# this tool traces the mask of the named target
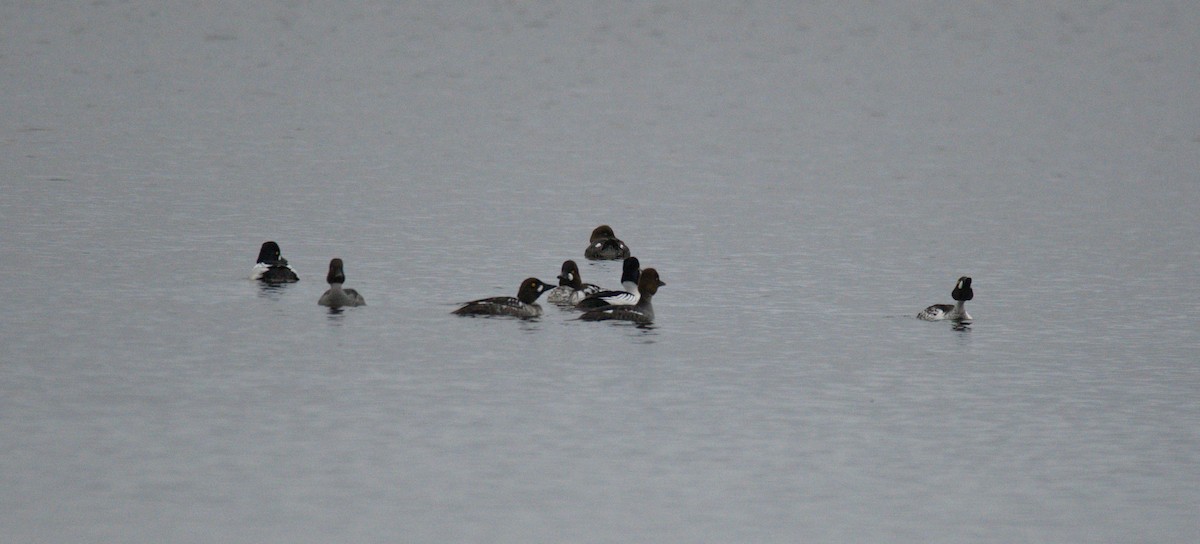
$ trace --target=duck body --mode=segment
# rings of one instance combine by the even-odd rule
[[[650,268],[641,272],[638,283],[639,297],[636,303],[631,305],[611,305],[588,310],[580,316],[580,320],[589,321],[621,320],[644,324],[651,323],[654,319],[654,310],[652,304],[652,299],[659,287],[665,286],[655,269]]]
[[[528,278],[522,282],[516,297],[494,297],[476,300],[467,303],[451,313],[458,315],[485,315],[511,316],[521,318],[534,318],[542,315],[542,307],[536,303],[537,298],[543,293],[555,287],[534,278]]]
[[[330,288],[322,294],[318,301],[319,305],[335,308],[361,306],[366,305],[364,297],[355,290],[342,287],[345,280],[344,265],[340,258],[333,258],[330,263],[330,268],[326,278]]]
[[[624,242],[617,238],[611,227],[607,225],[601,225],[591,232],[589,244],[584,253],[585,258],[592,260],[616,260],[630,257],[630,249]]]
[[[577,264],[572,259],[563,262],[561,273],[558,277],[560,284],[547,292],[547,300],[552,303],[563,305],[575,305],[588,296],[600,291],[599,286],[582,282]]]
[[[956,302],[952,304],[935,304],[929,306],[917,314],[918,319],[930,321],[952,320],[959,321],[968,321],[972,319],[965,309],[965,302],[973,300],[972,278],[965,276],[959,278],[952,292],[952,297]]]
[[[298,276],[285,259],[281,257],[281,251],[279,245],[273,241],[268,241],[263,243],[256,263],[252,269],[250,279],[270,284],[290,283],[299,281]]]
[[[580,309],[593,309],[608,306],[633,305],[637,303],[640,297],[638,285],[640,274],[640,261],[635,257],[629,257],[624,260],[621,281],[624,290],[604,290],[590,295],[574,304]]]
[[[362,306],[366,305],[364,297],[354,289],[347,288],[343,288],[341,284],[330,284],[330,288],[320,297],[318,304],[333,308]]]

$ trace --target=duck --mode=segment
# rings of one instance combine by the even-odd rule
[[[952,293],[952,298],[956,301],[955,304],[935,304],[929,306],[917,314],[918,319],[930,321],[950,320],[961,321],[968,321],[972,319],[964,308],[965,302],[973,299],[972,278],[964,275],[958,279]]]
[[[324,292],[318,301],[318,304],[332,308],[360,306],[366,305],[364,297],[353,289],[343,289],[342,285],[345,280],[343,260],[339,258],[333,258],[330,262],[327,278],[330,288]]]
[[[607,225],[600,225],[593,230],[591,234],[589,244],[584,253],[585,258],[592,260],[617,260],[629,257],[631,252],[628,246],[622,241],[617,239],[612,228]]]
[[[628,257],[623,262],[623,270],[621,280],[623,290],[606,290],[595,293],[576,303],[576,307],[580,309],[592,309],[612,305],[633,305],[637,303],[639,298],[638,283],[640,272],[640,262],[637,257]]]
[[[250,279],[272,284],[297,282],[300,278],[288,263],[286,259],[282,258],[280,246],[274,241],[267,241],[262,244],[257,262],[252,269]]]
[[[639,299],[635,305],[611,306],[590,310],[582,314],[579,319],[587,321],[618,320],[630,321],[641,324],[647,324],[654,321],[654,311],[651,302],[659,287],[666,286],[665,282],[661,281],[658,273],[653,267],[642,271],[638,281]]]
[[[555,287],[536,278],[531,277],[522,281],[516,297],[494,297],[477,300],[466,303],[452,313],[458,315],[502,315],[523,318],[534,318],[542,315],[542,307],[535,302],[541,294]]]
[[[562,263],[561,273],[558,277],[559,285],[547,292],[547,300],[552,303],[571,305],[577,304],[585,298],[600,291],[600,287],[593,284],[582,282],[578,266],[573,260],[567,260]]]

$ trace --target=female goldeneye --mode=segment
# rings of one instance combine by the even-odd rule
[[[624,260],[621,281],[624,291],[616,290],[605,290],[591,295],[576,303],[576,307],[582,309],[590,309],[613,305],[632,305],[637,303],[639,298],[638,283],[640,272],[640,261],[635,257],[629,257]]]
[[[539,280],[531,277],[522,282],[516,297],[493,297],[469,302],[451,313],[459,315],[505,315],[526,318],[539,317],[542,313],[542,308],[535,302],[542,293],[554,287]]]
[[[281,251],[279,245],[273,241],[267,241],[262,244],[256,265],[252,269],[251,279],[271,284],[297,282],[298,278],[297,274],[288,264],[287,260],[281,257]]]
[[[972,319],[964,308],[965,302],[973,299],[972,278],[965,276],[959,278],[952,292],[952,298],[957,302],[953,305],[947,304],[935,304],[928,307],[919,313],[917,317],[924,320],[934,321],[947,319],[959,321],[967,321]]]
[[[343,268],[343,261],[339,258],[333,258],[330,263],[327,279],[330,287],[320,298],[318,302],[321,305],[336,308],[347,306],[360,306],[366,304],[363,296],[353,289],[343,289],[342,285],[345,280]]]
[[[638,284],[640,297],[637,303],[631,306],[609,306],[588,311],[581,315],[580,319],[588,321],[615,320],[625,320],[643,324],[652,322],[654,318],[654,312],[651,300],[656,293],[659,287],[667,285],[660,280],[656,269],[650,268],[641,272]]]
[[[592,260],[615,260],[630,257],[630,249],[620,240],[616,238],[612,228],[607,225],[601,225],[592,231],[589,244],[584,254],[585,258]]]
[[[562,264],[561,273],[558,277],[559,285],[547,292],[547,299],[550,303],[575,305],[586,297],[600,291],[599,287],[593,284],[582,282],[577,264],[572,260],[567,260]]]

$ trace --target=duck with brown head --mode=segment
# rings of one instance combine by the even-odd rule
[[[467,303],[451,313],[458,315],[503,315],[524,318],[532,318],[540,316],[542,312],[541,306],[536,303],[537,298],[543,293],[555,287],[532,277],[523,281],[520,286],[516,297],[494,297],[476,300]]]
[[[330,263],[327,279],[330,287],[320,298],[318,302],[320,305],[335,308],[351,306],[361,306],[366,304],[363,296],[353,289],[344,289],[342,286],[345,281],[343,261],[339,258],[333,258]]]
[[[578,265],[572,260],[566,260],[562,265],[561,272],[558,277],[559,285],[547,292],[547,300],[552,303],[563,305],[574,305],[588,296],[600,291],[599,286],[582,282]]]
[[[600,225],[592,231],[588,247],[585,250],[584,257],[590,260],[617,260],[626,258],[630,256],[630,249],[625,243],[616,237],[612,228],[607,225]]]

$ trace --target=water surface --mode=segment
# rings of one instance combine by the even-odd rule
[[[0,525],[13,541],[326,542],[330,541],[1191,542],[1200,537],[1200,428],[1196,270],[1200,249],[1196,69],[1198,10],[1165,2],[1102,6],[786,6],[550,4],[159,6],[133,3],[0,6],[0,139],[0,272],[11,286],[0,321]],[[653,327],[581,322],[550,304],[540,320],[474,319],[449,315],[463,300],[511,294],[528,275],[552,281],[564,259],[580,261],[584,280],[613,288],[621,265],[583,262],[587,233],[607,222],[662,279]],[[956,277],[975,277],[974,323],[962,330],[913,318],[927,304],[947,302]],[[246,279],[259,245],[278,240],[302,282],[266,289]],[[369,306],[332,313],[317,305],[328,260],[337,256]]]

